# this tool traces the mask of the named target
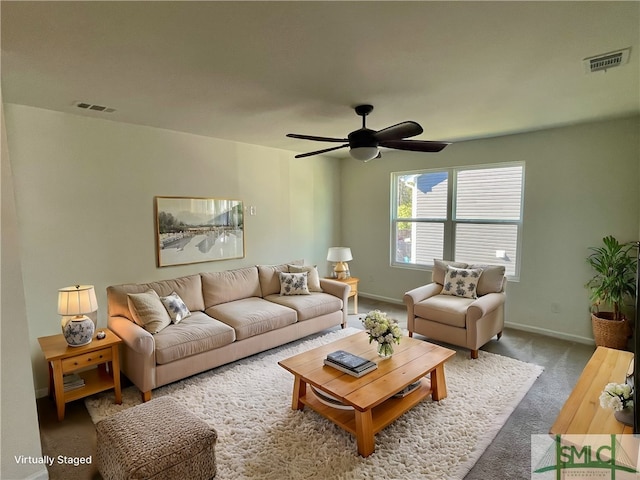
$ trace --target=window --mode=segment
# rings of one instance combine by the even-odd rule
[[[431,267],[435,257],[470,263],[489,264],[504,264],[509,277],[515,280],[519,276],[524,177],[524,163],[508,164],[396,173],[392,173],[392,189],[393,193],[392,218],[393,245],[392,264],[396,266]]]

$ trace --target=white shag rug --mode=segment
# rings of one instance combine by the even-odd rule
[[[293,376],[276,363],[280,360],[360,331],[354,328],[347,328],[308,340],[298,341],[154,390],[153,397],[170,395],[217,430],[216,458],[218,471],[215,479],[226,480],[249,479],[263,480],[334,479],[462,479],[479,458],[543,370],[540,366],[485,352],[475,361],[459,352],[445,364],[448,396],[439,402],[426,399],[375,436],[375,452],[367,458],[358,456],[354,437],[308,408],[303,411],[292,411],[291,406]],[[85,402],[94,423],[115,413],[141,403],[140,393],[135,386],[123,390],[123,405],[115,405],[112,392],[90,397]]]

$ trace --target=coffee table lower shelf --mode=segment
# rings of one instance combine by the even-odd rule
[[[300,397],[299,401],[356,437],[359,455],[367,456],[374,451],[374,436],[409,410],[433,393],[429,379],[425,376],[422,380],[420,387],[404,397],[400,398],[390,398],[368,411],[348,410],[331,407],[321,402],[311,388],[305,388],[306,394]]]

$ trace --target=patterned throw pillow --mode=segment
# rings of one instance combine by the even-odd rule
[[[280,295],[310,295],[307,284],[307,272],[297,273],[291,273],[279,272],[281,287]]]
[[[447,266],[442,293],[442,294],[458,296],[466,298],[477,298],[476,290],[479,279],[482,273],[482,269],[465,269]]]
[[[172,292],[169,296],[164,297],[160,297],[163,304],[170,316],[172,323],[177,324],[182,320],[187,317],[191,315],[191,313],[181,298],[176,292]]]

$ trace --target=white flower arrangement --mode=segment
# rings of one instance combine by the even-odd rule
[[[624,384],[608,383],[599,398],[601,407],[606,408],[610,408],[616,411],[621,411],[628,407],[633,407],[633,390],[630,384]]]
[[[377,343],[391,345],[393,343],[399,344],[402,336],[402,332],[396,320],[387,318],[387,314],[379,310],[375,310],[368,313],[362,322],[369,335],[369,342],[370,344],[374,339]]]

